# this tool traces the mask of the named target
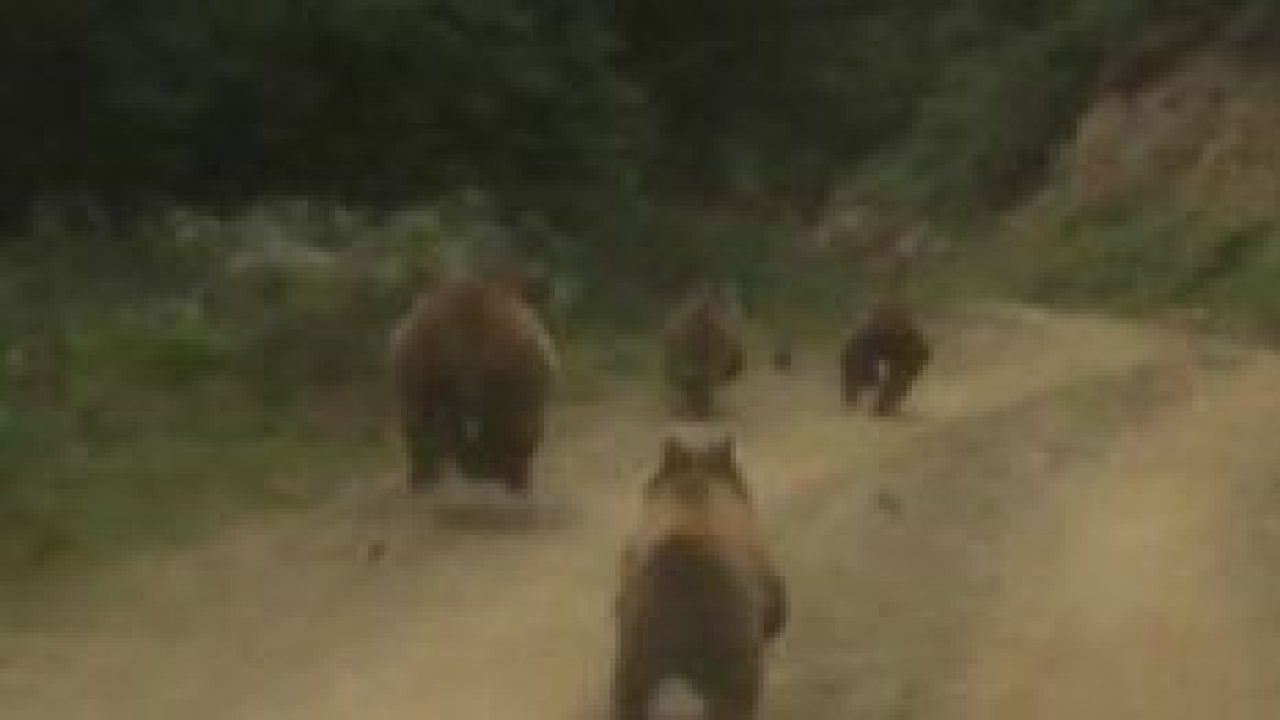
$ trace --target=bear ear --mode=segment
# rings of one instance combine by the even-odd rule
[[[688,469],[693,463],[693,454],[681,440],[674,436],[668,436],[663,442],[662,457],[659,470],[660,474],[668,474]]]

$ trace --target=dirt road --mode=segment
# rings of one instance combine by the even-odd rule
[[[945,720],[1273,718],[1280,715],[1280,380],[1280,358],[1161,330],[1008,310],[988,310],[938,332],[940,359],[902,420],[878,422],[837,407],[829,356],[802,347],[797,374],[779,377],[760,367],[732,394],[731,424],[793,595],[793,621],[772,663],[764,717],[780,720]],[[0,717],[27,720],[505,720],[602,720],[611,644],[609,612],[621,539],[631,521],[639,482],[653,462],[666,423],[650,388],[633,384],[560,409],[540,471],[540,497],[531,507],[463,487],[411,503],[391,479],[361,483],[324,508],[238,529],[205,548],[144,560],[70,610],[50,610],[46,624],[0,637]],[[664,717],[690,717],[680,706]]]

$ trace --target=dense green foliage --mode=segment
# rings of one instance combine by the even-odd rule
[[[973,187],[998,199],[1031,174],[1105,59],[1148,29],[1174,22],[1216,34],[1250,11],[1249,28],[1268,27],[1276,19],[1264,0],[1065,0],[1054,2],[927,0],[833,3],[810,0],[700,0],[694,3],[578,0],[261,0],[187,1],[50,0],[6,3],[0,11],[0,104],[6,121],[0,136],[0,198],[11,214],[23,215],[34,200],[90,202],[118,215],[173,202],[221,207],[269,196],[301,196],[374,206],[415,202],[463,187],[483,187],[514,220],[529,211],[580,231],[584,213],[616,212],[617,203],[656,197],[812,206],[858,161],[900,139],[915,138],[902,182],[929,194]]]

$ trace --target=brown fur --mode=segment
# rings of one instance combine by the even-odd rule
[[[726,299],[720,291],[707,284],[695,289],[671,314],[664,328],[664,368],[667,382],[673,393],[680,411],[699,418],[709,417],[714,411],[715,390],[740,376],[744,365],[744,354],[738,327]]]
[[[855,404],[864,390],[874,388],[878,390],[874,410],[877,415],[891,415],[897,411],[910,388],[922,372],[931,356],[925,337],[906,308],[898,303],[886,302],[875,307],[865,322],[846,342],[842,351],[841,366],[843,398],[847,404]]]
[[[499,479],[511,490],[523,493],[529,485],[529,465],[541,438],[549,390],[556,366],[555,347],[541,318],[526,300],[523,286],[499,276],[450,281],[422,295],[393,336],[392,353],[401,404],[402,425],[409,456],[409,479],[411,487],[424,490],[437,482],[442,461],[451,458],[466,475]]]
[[[760,541],[752,501],[735,460],[731,442],[726,439],[707,448],[691,448],[679,441],[668,439],[660,468],[646,488],[641,521],[624,554],[622,587],[617,603],[618,649],[613,688],[613,720],[648,720],[650,703],[660,683],[669,679],[684,679],[703,697],[709,720],[750,720],[756,716],[766,646],[784,630],[787,614],[786,588]]]

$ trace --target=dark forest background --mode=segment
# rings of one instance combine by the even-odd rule
[[[50,0],[6,3],[0,14],[1,197],[10,216],[24,217],[36,202],[89,203],[117,217],[181,205],[223,211],[271,197],[290,196],[376,209],[410,205],[466,187],[484,189],[513,218],[526,213],[578,230],[632,202],[732,203],[810,213],[851,169],[909,137],[917,138],[916,162],[930,169],[913,193],[953,204],[1001,204],[1025,188],[1108,64],[1144,46],[1158,48],[1130,71],[1159,62],[1159,49],[1226,33],[1262,48],[1275,39],[1276,9],[1265,0],[904,0],[846,3],[815,0],[701,0],[685,3],[626,0],[176,0]]]

